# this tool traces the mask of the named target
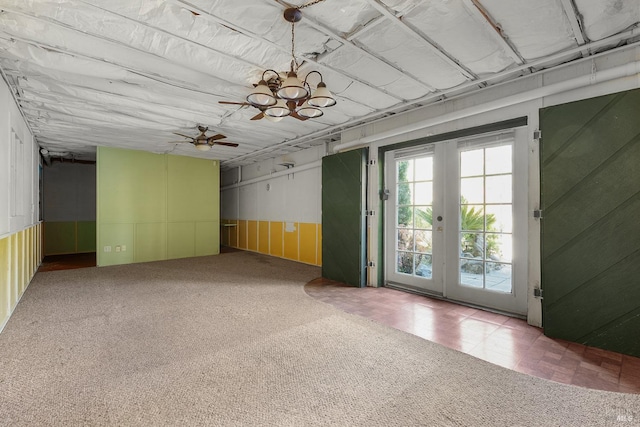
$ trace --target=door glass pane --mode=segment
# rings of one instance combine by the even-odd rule
[[[480,176],[484,174],[484,149],[478,149],[476,150],[462,151],[460,158],[460,177]]]
[[[476,178],[463,178],[460,183],[461,187],[461,196],[466,203],[484,203],[484,177],[478,177]]]
[[[512,268],[511,264],[489,262],[486,263],[485,284],[486,289],[502,292],[510,293],[512,285]]]
[[[460,151],[460,187],[461,191],[459,232],[460,236],[459,278],[462,285],[494,291],[512,293],[511,265],[513,248],[512,234],[513,230],[513,210],[512,199],[513,165],[511,144],[505,144],[500,146]],[[478,161],[483,164],[482,169],[477,165]]]
[[[397,252],[397,273],[413,274],[413,253],[409,252]]]
[[[426,229],[432,229],[432,208],[429,206],[415,206],[415,228]]]
[[[504,175],[490,176],[486,177],[486,203],[511,203],[512,199],[512,174]]]
[[[409,181],[413,181],[413,160],[404,160],[397,162],[397,169],[396,182],[400,183]]]
[[[396,232],[397,236],[396,257],[397,261],[396,272],[431,279],[432,275],[432,213],[433,193],[433,156],[425,156],[407,160],[396,161],[396,168],[398,180],[397,191],[397,214]]]
[[[512,262],[512,234],[486,234],[486,259],[493,261]]]
[[[413,230],[409,229],[398,229],[398,240],[397,249],[401,251],[413,251],[414,247],[414,234]]]
[[[433,200],[432,182],[424,182],[420,183],[415,183],[415,195],[414,200],[415,204],[420,205],[432,205]]]
[[[432,254],[432,232],[424,230],[415,230],[415,252],[427,253]]]
[[[397,187],[397,205],[408,205],[413,204],[413,183],[400,183]]]
[[[429,254],[416,254],[415,259],[416,264],[415,265],[415,272],[416,276],[420,276],[428,279],[432,279],[432,256]]]
[[[413,208],[410,206],[399,206],[397,209],[397,227],[413,227]]]
[[[481,231],[485,229],[484,205],[472,205],[462,204],[460,214],[460,227],[461,231]]]
[[[510,144],[496,147],[487,148],[485,152],[486,160],[486,174],[490,175],[508,173],[512,173],[512,148]]]
[[[486,205],[487,225],[487,231],[494,231],[506,233],[511,233],[513,228],[512,221],[512,204],[506,204],[502,205]]]
[[[426,157],[424,158],[420,158],[415,160],[415,181],[429,181],[433,180],[433,157]]]

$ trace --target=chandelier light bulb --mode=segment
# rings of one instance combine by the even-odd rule
[[[288,100],[293,100],[295,101],[303,99],[307,97],[309,93],[294,71],[290,71],[287,77],[280,87],[277,92],[278,97]]]
[[[332,106],[336,104],[336,100],[331,93],[327,88],[325,82],[320,82],[318,85],[316,90],[310,98],[309,97],[308,103],[310,106],[323,108]]]
[[[297,112],[301,116],[307,118],[315,118],[319,117],[323,115],[323,111],[320,109],[316,107],[312,106],[310,106],[308,101],[305,101]]]
[[[268,106],[275,105],[277,101],[275,97],[268,86],[265,80],[261,80],[250,95],[248,95],[246,99],[249,103],[260,106]]]
[[[276,104],[267,108],[264,112],[265,115],[276,118],[281,118],[290,115],[291,112],[286,103],[283,99],[278,99]]]

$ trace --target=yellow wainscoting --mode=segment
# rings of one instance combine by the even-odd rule
[[[247,223],[247,249],[254,252],[258,250],[258,222],[250,219]]]
[[[34,275],[42,260],[42,234],[41,225],[39,224],[13,234],[0,240],[0,331],[4,328],[10,316]]]
[[[299,234],[298,223],[292,222],[286,222],[284,225],[284,258],[292,260],[299,260]]]
[[[322,237],[321,224],[274,221],[248,220],[234,220],[222,219],[222,224],[237,224],[237,227],[224,227],[222,241],[227,246],[238,248],[319,266],[322,264],[322,252],[321,245]]]
[[[304,263],[317,265],[317,260],[316,252],[317,250],[317,224],[303,223],[299,223],[299,260]]]
[[[258,252],[265,254],[269,254],[269,221],[258,221]]]
[[[238,242],[237,247],[241,249],[247,249],[247,221],[245,220],[240,220],[239,219],[237,228]]]
[[[269,239],[270,245],[269,254],[273,256],[282,257],[283,255],[283,222],[276,222],[272,221],[270,224],[270,235]]]
[[[10,237],[0,239],[0,329],[5,324],[8,319],[10,312],[11,293],[10,289],[11,283],[11,262]]]

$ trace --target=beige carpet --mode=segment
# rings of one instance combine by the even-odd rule
[[[321,274],[318,268],[245,252],[208,257],[124,266],[38,273],[0,337],[0,425],[122,425],[309,426],[316,425],[359,426],[591,426],[604,425],[627,426],[640,424],[640,395],[602,392],[558,384],[510,371],[419,338],[337,310],[304,294],[303,284]]]

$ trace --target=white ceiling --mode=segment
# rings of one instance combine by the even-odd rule
[[[295,27],[295,51],[302,77],[312,70],[319,71],[338,102],[320,118],[301,121],[288,117],[277,123],[249,119],[260,112],[251,106],[220,105],[219,101],[242,102],[266,69],[288,70],[291,59],[291,26],[281,16],[288,5],[301,6],[316,1],[237,0],[0,0],[0,69],[13,92],[39,144],[53,154],[65,153],[79,160],[95,157],[95,146],[110,146],[222,160],[222,167],[243,165],[340,138],[340,131],[369,121],[458,95],[629,43],[640,20],[640,0],[325,0],[302,8],[303,18]],[[181,140],[174,132],[196,136],[199,123],[241,145],[237,148],[218,146],[203,154],[190,144],[168,143]],[[319,82],[316,74],[309,78],[312,88]]]

